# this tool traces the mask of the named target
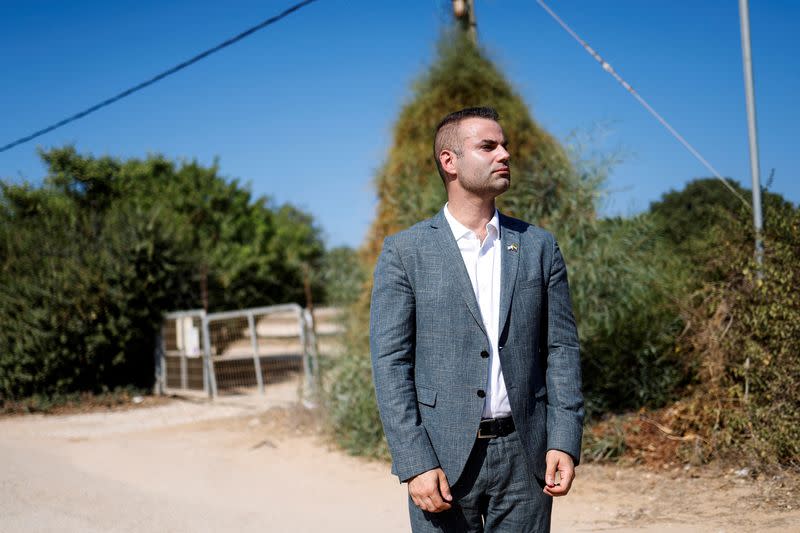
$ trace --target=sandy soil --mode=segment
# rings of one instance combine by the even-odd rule
[[[391,476],[387,464],[350,457],[330,448],[314,430],[314,419],[307,412],[279,398],[250,395],[213,402],[179,399],[151,407],[112,412],[48,416],[19,416],[0,419],[0,531],[131,532],[148,531],[407,532],[406,489]],[[634,468],[582,465],[572,494],[555,502],[553,531],[636,531],[671,532],[800,531],[800,514],[794,496],[781,479],[755,479],[707,470],[656,473]]]

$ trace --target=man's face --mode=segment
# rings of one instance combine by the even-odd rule
[[[457,178],[463,189],[481,197],[497,197],[509,188],[511,180],[509,162],[510,155],[506,149],[507,142],[502,129],[498,123],[492,120],[480,118],[469,118],[462,121],[459,125],[459,137],[461,141],[461,155],[455,159]]]

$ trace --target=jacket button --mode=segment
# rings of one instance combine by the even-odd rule
[[[488,351],[484,350],[480,353],[480,354],[482,358],[488,358],[489,356],[489,355]]]
[[[481,389],[480,388],[477,392],[477,396],[481,398],[484,398],[486,395],[485,391]]]

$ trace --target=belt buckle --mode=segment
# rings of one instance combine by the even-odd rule
[[[486,434],[482,432],[482,429],[479,424],[479,426],[477,438],[480,439],[490,439],[498,437],[498,435],[496,434]]]

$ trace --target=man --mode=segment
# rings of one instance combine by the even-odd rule
[[[393,459],[393,472],[408,485],[412,531],[549,531],[552,497],[568,493],[579,457],[584,410],[580,386],[579,348],[564,262],[554,238],[542,229],[498,213],[494,199],[509,188],[511,179],[507,143],[496,112],[490,108],[468,108],[448,115],[438,124],[433,153],[449,199],[438,215],[386,239],[375,270],[371,309],[370,339],[375,387],[383,425]]]

